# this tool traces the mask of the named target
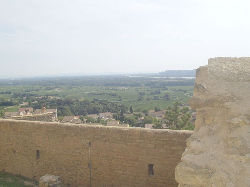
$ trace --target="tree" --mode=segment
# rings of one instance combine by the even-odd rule
[[[117,113],[113,114],[113,118],[116,120],[118,120],[122,122],[124,122],[125,118],[125,117],[122,111],[119,113]]]
[[[157,112],[161,110],[159,107],[155,106],[154,108],[155,112]]]
[[[152,124],[154,119],[152,118],[154,117],[149,116],[145,116],[143,120],[143,124]]]
[[[173,129],[177,128],[178,119],[179,115],[179,103],[177,102],[176,101],[173,105],[173,106],[167,108],[166,112],[165,117],[167,120],[166,122],[168,127]]]
[[[155,129],[162,129],[163,128],[161,123],[158,122],[154,124],[153,127]]]
[[[135,126],[135,125],[137,121],[136,116],[132,115],[134,116],[129,116],[124,118],[124,123],[127,123],[131,126]]]
[[[93,118],[88,116],[84,116],[85,120],[86,118],[86,123],[97,123],[97,120]]]
[[[135,115],[137,119],[142,117],[142,113],[134,113],[134,115]]]
[[[192,123],[191,122],[191,113],[188,107],[185,107],[181,109],[181,113],[182,115],[180,116],[179,123],[179,127],[177,127],[183,129],[188,130],[193,130],[194,127]]]
[[[133,113],[133,109],[131,104],[130,109],[130,113]]]
[[[148,114],[148,110],[145,109],[142,111],[146,117]]]
[[[191,122],[191,112],[189,108],[187,107],[182,107],[180,103],[179,102],[175,102],[173,105],[173,106],[167,108],[165,116],[167,126],[171,129],[178,129],[178,130],[182,129],[189,130],[193,130],[194,128],[193,124]]]
[[[170,99],[170,98],[169,94],[165,94],[163,97],[163,99],[169,101]]]
[[[0,113],[0,117],[3,117],[4,115],[4,113],[1,109]]]

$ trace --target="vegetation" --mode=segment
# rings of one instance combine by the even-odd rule
[[[118,104],[128,107],[132,106],[134,112],[153,109],[156,107],[163,109],[177,101],[186,103],[189,97],[192,96],[194,81],[193,79],[179,79],[159,78],[159,79],[147,77],[108,76],[95,76],[91,77],[51,78],[41,79],[6,80],[0,81],[0,107],[16,106],[23,102],[28,102],[35,107],[41,107],[40,105],[44,103],[47,104],[55,100],[59,99],[63,102],[67,103],[67,101],[72,100],[83,101],[87,100],[90,102],[100,100]]]
[[[20,176],[16,175],[8,174],[9,173],[0,172],[0,186],[3,187],[30,187],[35,185],[33,184],[37,184],[37,181],[34,181],[25,177]]]
[[[165,121],[167,126],[171,129],[174,129],[178,130],[182,129],[185,130],[193,130],[194,128],[194,126],[191,121],[191,112],[189,108],[188,107],[184,107],[177,102],[172,106],[167,108],[165,117],[166,121]]]
[[[134,113],[131,115],[125,115],[122,113],[118,113],[114,114],[114,118],[122,123],[126,123],[133,127],[145,127],[145,124],[153,124],[153,128],[157,129],[161,129],[166,128],[176,130],[192,130],[194,129],[194,125],[192,122],[192,112],[189,108],[178,102],[175,102],[173,105],[168,107],[164,116],[162,119],[150,116],[147,113],[144,117],[141,113]]]
[[[127,123],[131,126],[139,127],[143,127],[147,124],[154,124],[154,128],[163,128],[162,124],[166,123],[167,127],[174,129],[180,129],[191,128],[189,121],[191,111],[182,108],[178,106],[176,110],[175,102],[186,104],[188,100],[192,95],[194,82],[194,79],[168,78],[161,76],[159,78],[147,76],[143,77],[115,76],[87,76],[83,77],[72,77],[50,78],[11,80],[0,80],[0,117],[5,112],[12,112],[23,106],[28,106],[37,109],[46,106],[46,108],[58,108],[58,115],[61,120],[63,116],[75,115],[80,116],[89,122],[94,123],[99,122],[105,124],[105,122],[87,117],[88,114],[97,114],[105,112],[109,112],[114,113],[114,118],[122,123]],[[149,110],[157,112],[166,109],[168,113],[166,119],[157,119],[149,114]]]
[[[97,119],[87,116],[82,116],[79,118],[83,121],[87,120],[86,121],[86,123],[99,123],[103,125],[107,125],[107,121],[100,119],[102,118],[97,118]]]
[[[101,100],[95,99],[91,101],[87,100],[82,101],[78,99],[66,98],[68,99],[56,99],[50,100],[46,97],[42,97],[44,98],[32,100],[31,104],[29,105],[36,109],[41,108],[41,106],[45,106],[49,108],[57,108],[58,110],[58,115],[61,116],[78,115],[97,114],[105,112],[112,112],[112,113],[120,111],[127,111],[127,107],[124,105],[118,103],[110,102],[105,100]]]

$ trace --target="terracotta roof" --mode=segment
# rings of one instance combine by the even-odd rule
[[[25,108],[19,108],[19,112],[27,112],[25,111],[33,112],[33,108],[32,107],[29,107]]]

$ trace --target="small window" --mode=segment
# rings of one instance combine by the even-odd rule
[[[36,159],[40,159],[40,150],[36,150]]]
[[[149,176],[153,176],[154,174],[154,167],[153,169],[154,165],[152,164],[148,164],[148,174]]]

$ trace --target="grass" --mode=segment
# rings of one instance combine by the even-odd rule
[[[36,186],[35,183],[37,182],[32,181],[32,180],[22,176],[9,174],[10,173],[0,172],[0,187],[27,187]]]
[[[17,112],[19,108],[19,106],[9,106],[11,107],[6,107],[4,111],[7,112]]]

